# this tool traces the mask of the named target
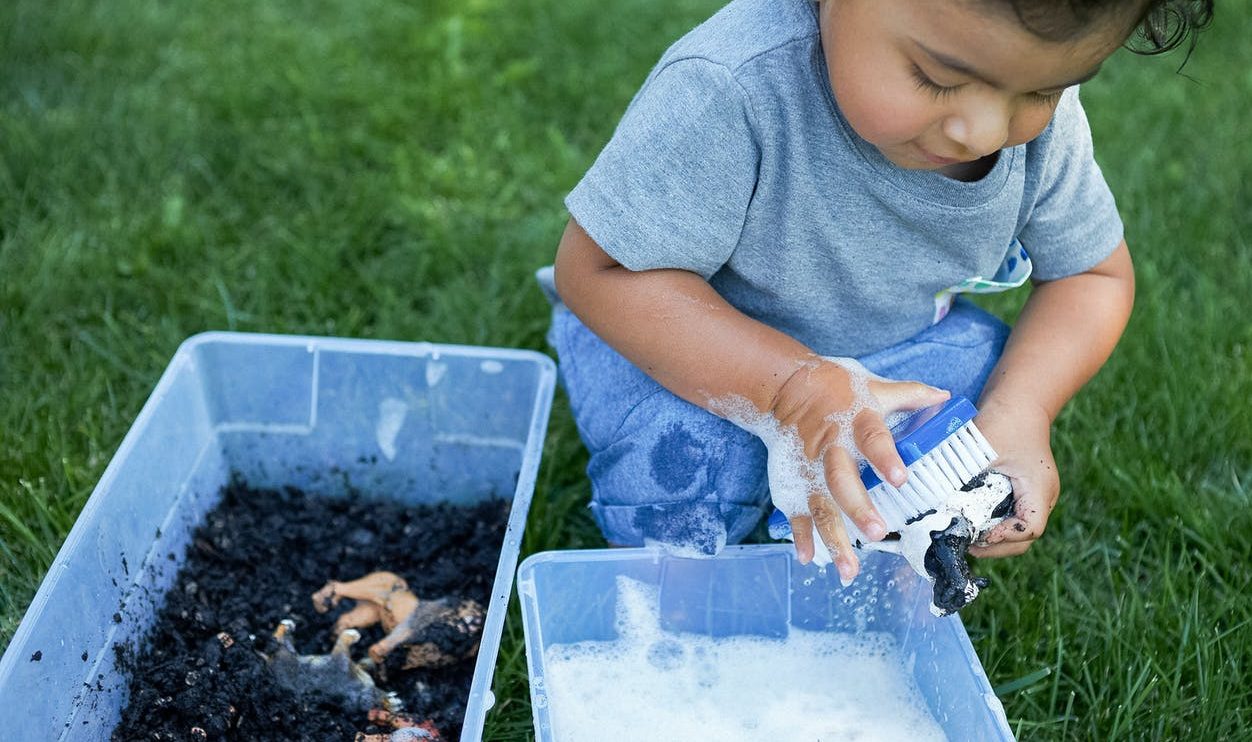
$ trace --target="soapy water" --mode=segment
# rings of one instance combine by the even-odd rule
[[[878,632],[851,634],[791,629],[786,640],[748,636],[721,638],[664,632],[659,626],[657,588],[628,578],[618,577],[617,641],[553,645],[545,652],[545,685],[555,740],[575,742],[609,739],[688,740],[859,740],[944,740],[944,733],[930,713],[908,669],[910,663],[889,634]]]
[[[809,459],[795,426],[783,426],[771,412],[759,410],[747,399],[735,394],[709,400],[711,410],[761,439],[767,450],[767,477],[773,504],[789,518],[810,514],[808,502],[810,492],[830,496],[822,458]],[[837,425],[839,431],[834,446],[845,450],[859,466],[867,461],[855,441],[853,424],[857,416],[868,409],[883,415],[886,426],[891,428],[908,416],[907,412],[886,413],[869,388],[869,380],[888,381],[871,372],[853,358],[822,357],[822,361],[833,363],[842,367],[850,374],[853,400],[848,408],[828,416],[826,420]],[[815,564],[826,565],[832,562],[832,554],[824,545],[820,534],[814,524]]]

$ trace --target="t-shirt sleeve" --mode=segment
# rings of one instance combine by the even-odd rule
[[[606,147],[564,202],[571,215],[605,252],[631,271],[677,267],[709,278],[728,260],[738,242],[757,179],[759,152],[745,95],[726,67],[703,59],[689,58],[668,63],[653,73],[631,103]]]
[[[1086,271],[1108,257],[1123,239],[1123,226],[1112,194],[1094,157],[1090,128],[1075,88],[1065,92],[1049,127],[1042,136],[1037,188],[1033,205],[1017,235],[1034,262],[1034,278],[1045,280],[1057,279]]]

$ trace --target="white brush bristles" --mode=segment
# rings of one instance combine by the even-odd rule
[[[927,453],[908,467],[908,479],[902,487],[898,488],[885,481],[869,490],[869,495],[885,522],[888,531],[898,531],[910,520],[927,511],[940,509],[946,500],[958,493],[965,484],[988,467],[997,455],[983,435],[971,421],[952,433],[938,446]],[[869,541],[845,515],[848,534],[853,543]]]

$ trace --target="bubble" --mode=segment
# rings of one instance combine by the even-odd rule
[[[663,671],[673,671],[684,664],[686,651],[682,644],[672,639],[664,639],[653,643],[648,647],[647,654],[649,664]]]
[[[695,669],[695,676],[697,684],[705,688],[711,688],[717,684],[720,678],[720,672],[716,664],[706,656],[702,661],[698,663]]]

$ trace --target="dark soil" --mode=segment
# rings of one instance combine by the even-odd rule
[[[112,739],[116,742],[135,740],[352,740],[357,731],[390,731],[370,726],[364,710],[348,708],[336,697],[314,689],[298,693],[278,683],[260,652],[272,654],[278,647],[271,634],[283,618],[295,620],[294,643],[300,654],[326,654],[334,644],[334,619],[354,605],[350,599],[323,615],[314,611],[310,596],[329,579],[353,580],[380,569],[398,573],[419,598],[471,598],[487,606],[508,517],[508,502],[496,498],[467,507],[444,505],[408,507],[355,495],[342,498],[312,496],[295,489],[254,490],[237,481],[223,489],[222,500],[197,531],[177,579],[139,652],[119,648],[119,661],[129,680],[130,702]],[[379,686],[402,697],[406,714],[433,721],[447,741],[458,738],[476,660],[472,656],[446,668],[401,670],[403,648],[390,654]],[[384,632],[377,626],[364,629],[352,656],[359,661]],[[230,634],[227,642],[218,639],[219,632]]]

